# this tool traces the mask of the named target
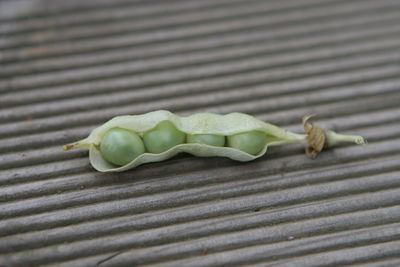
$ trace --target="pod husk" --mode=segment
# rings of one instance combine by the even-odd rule
[[[200,113],[185,117],[181,117],[165,110],[160,110],[140,115],[128,115],[115,117],[99,127],[93,130],[87,138],[72,144],[66,145],[63,149],[80,148],[88,148],[90,152],[89,155],[91,164],[97,170],[101,172],[119,172],[131,169],[142,164],[162,161],[170,158],[179,153],[184,152],[201,157],[208,157],[213,156],[226,157],[238,161],[250,161],[263,156],[266,152],[269,146],[279,145],[296,142],[301,142],[305,140],[306,136],[304,135],[292,133],[276,126],[257,119],[249,115],[241,113],[231,113],[226,115],[222,115],[210,113]],[[267,142],[261,151],[256,155],[252,155],[236,149],[228,147],[218,147],[201,144],[180,144],[162,153],[157,154],[145,153],[139,156],[124,166],[116,166],[106,161],[102,156],[98,148],[101,141],[105,133],[110,129],[116,127],[128,129],[141,135],[145,132],[153,128],[159,123],[166,120],[172,122],[177,129],[187,134],[213,134],[227,136],[256,130],[264,132],[267,136]]]

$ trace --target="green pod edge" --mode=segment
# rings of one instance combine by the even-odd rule
[[[184,152],[201,157],[214,157],[212,156],[226,157],[238,161],[250,161],[262,156],[266,153],[268,146],[273,146],[306,141],[306,135],[293,133],[255,118],[249,115],[241,113],[233,113],[222,115],[211,113],[199,113],[184,117],[179,116],[165,110],[160,110],[140,115],[130,115],[118,116],[110,120],[101,126],[94,129],[87,138],[72,144],[63,146],[65,150],[76,148],[85,148],[89,149],[89,157],[91,165],[97,170],[101,172],[118,172],[125,171],[146,163],[163,161],[172,157],[179,153]],[[142,154],[124,166],[116,167],[105,160],[102,156],[99,150],[99,145],[106,132],[110,129],[116,127],[127,129],[137,133],[142,137],[143,132],[152,129],[159,123],[166,120],[172,122],[177,129],[187,134],[214,134],[227,136],[251,131],[255,130],[264,132],[267,136],[267,142],[261,151],[255,155],[251,155],[245,152],[229,147],[216,147],[203,144],[184,143],[158,154],[146,153]]]

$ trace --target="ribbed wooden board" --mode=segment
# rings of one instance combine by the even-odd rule
[[[400,1],[396,0],[300,0],[296,1],[232,0],[108,1],[10,0],[0,2],[0,266],[31,266],[42,265],[65,266],[230,266],[234,265],[275,266],[400,266]],[[124,173],[106,174],[96,172],[89,166],[87,150],[61,151],[62,145],[85,137],[92,129],[116,115],[142,113],[165,108],[183,116],[199,112],[245,112],[293,131],[302,132],[300,118],[306,114],[317,113],[316,123],[343,133],[362,135],[369,141],[367,146],[346,145],[325,151],[314,160],[307,158],[301,145],[271,148],[266,156],[252,162],[240,163],[222,158],[197,158],[184,154],[164,162],[145,165]]]

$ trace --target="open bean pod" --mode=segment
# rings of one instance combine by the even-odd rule
[[[88,137],[75,143],[63,146],[65,150],[73,148],[88,148],[90,151],[89,155],[92,166],[97,170],[103,172],[119,172],[131,169],[145,163],[162,161],[170,158],[181,152],[185,152],[197,156],[204,157],[215,156],[226,157],[239,161],[251,161],[265,154],[269,146],[273,146],[298,142],[307,142],[308,135],[296,134],[242,113],[234,113],[223,115],[208,113],[200,113],[185,117],[178,116],[168,111],[161,110],[139,115],[128,115],[115,117],[92,131]],[[109,144],[102,146],[108,138],[107,134],[114,129],[122,129],[123,132],[132,133],[131,142],[139,143],[138,153],[133,159],[121,164],[114,164],[110,162],[122,162],[107,156],[107,151],[117,148],[118,144]],[[163,138],[156,135],[152,136],[154,129],[164,124],[177,132],[178,140],[175,145],[169,148],[161,149],[154,144]],[[198,137],[219,136],[228,141],[218,144],[209,144],[203,143]],[[244,142],[252,142],[250,150],[240,147]],[[248,136],[262,141],[248,140]],[[144,146],[140,143],[144,140]]]

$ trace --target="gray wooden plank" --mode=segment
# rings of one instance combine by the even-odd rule
[[[174,266],[278,265],[283,266],[351,265],[358,266],[398,266],[400,252],[399,199],[400,120],[399,0],[323,1],[319,0],[283,1],[240,0],[200,1],[173,0],[168,2],[125,0],[76,1],[20,0],[0,3],[0,214],[0,265],[123,266],[139,265]],[[303,132],[300,122],[302,115],[317,113],[316,124],[345,133],[363,135],[370,143],[366,146],[344,145],[324,151],[314,161],[305,157],[303,144],[271,148],[266,156],[252,162],[239,163],[223,158],[198,158],[183,154],[164,162],[148,164],[124,173],[98,173],[91,168],[84,150],[63,152],[61,145],[84,137],[95,127],[116,115],[144,113],[156,109],[169,109],[183,116],[198,112],[245,112],[295,132]]]

